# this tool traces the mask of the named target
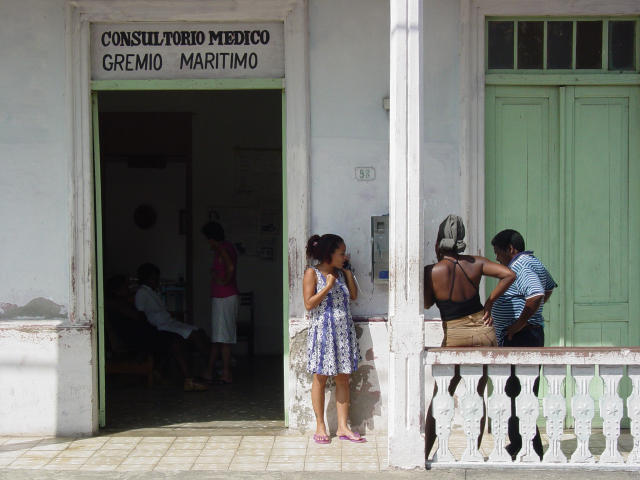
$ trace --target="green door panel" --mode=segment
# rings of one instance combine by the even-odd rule
[[[558,282],[559,268],[559,257],[556,244],[558,228],[557,224],[558,182],[559,173],[557,136],[558,124],[558,89],[554,87],[509,87],[487,87],[486,102],[486,191],[486,253],[489,258],[494,258],[490,241],[497,232],[507,228],[517,229],[524,236],[526,243],[546,265]],[[553,296],[545,309],[545,332],[548,345],[562,345],[564,327],[558,320],[559,303]],[[496,283],[488,280],[487,285],[490,290]]]
[[[632,311],[637,310],[638,286],[630,276],[632,270],[637,270],[640,265],[632,263],[629,246],[631,240],[630,233],[637,228],[638,212],[630,205],[629,188],[630,159],[637,163],[638,159],[630,156],[630,136],[636,135],[630,114],[631,109],[637,109],[637,87],[568,87],[565,100],[566,138],[567,154],[565,167],[567,192],[565,213],[566,221],[570,227],[565,242],[566,287],[564,293],[568,344],[578,346],[621,346],[638,343],[638,338],[628,329]]]

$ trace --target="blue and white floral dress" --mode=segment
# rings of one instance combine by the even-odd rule
[[[354,326],[350,310],[350,297],[344,273],[340,271],[333,287],[318,306],[309,312],[310,324],[307,340],[307,350],[308,358],[307,371],[311,373],[334,376],[340,373],[351,374],[358,369],[359,349]],[[317,268],[312,267],[316,275],[316,293],[326,287],[326,278]]]

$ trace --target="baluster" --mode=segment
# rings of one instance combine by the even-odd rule
[[[573,463],[593,463],[595,460],[589,449],[589,438],[591,434],[591,422],[594,415],[594,402],[592,398],[589,394],[589,385],[594,375],[594,366],[572,365],[571,371],[576,383],[576,392],[571,401],[572,414],[574,419],[574,429],[577,440],[577,447],[570,460]]]
[[[627,372],[632,384],[632,393],[627,400],[627,413],[631,421],[630,430],[633,437],[633,448],[628,457],[627,462],[629,464],[640,464],[640,366],[636,365],[630,365]]]
[[[436,434],[438,438],[438,448],[433,458],[434,462],[454,462],[456,461],[449,448],[449,441],[454,413],[454,403],[453,398],[448,391],[449,384],[454,375],[455,369],[454,365],[434,365],[432,372],[438,388],[437,393],[432,402],[432,410],[435,421]]]
[[[549,441],[549,447],[543,458],[543,462],[552,463],[566,463],[567,459],[561,449],[561,438],[564,428],[564,420],[566,413],[566,400],[562,393],[562,385],[566,375],[566,365],[544,365],[544,376],[547,380],[549,385],[549,391],[543,400],[543,413],[546,419],[546,431]]]
[[[533,392],[534,383],[539,374],[539,366],[535,365],[518,365],[516,368],[516,373],[521,385],[521,393],[516,399],[516,414],[519,419],[519,429],[522,440],[522,448],[517,457],[517,462],[534,463],[540,463],[540,458],[533,448],[533,442],[536,432],[536,424],[539,413],[539,404],[537,396]]]
[[[483,462],[484,458],[478,449],[477,441],[480,434],[481,419],[484,413],[483,399],[477,394],[478,382],[482,376],[483,370],[482,365],[461,365],[461,375],[465,383],[466,388],[466,392],[462,398],[460,404],[463,417],[463,429],[467,439],[467,446],[461,460],[468,462]]]
[[[603,419],[603,433],[606,439],[605,449],[600,458],[600,463],[624,463],[624,459],[618,450],[617,444],[620,433],[620,422],[623,416],[623,402],[618,394],[617,389],[619,382],[623,375],[623,366],[619,365],[613,366],[599,366],[599,373],[604,383],[604,393],[599,401],[600,415]]]
[[[511,457],[505,449],[506,437],[508,433],[508,422],[511,412],[511,406],[509,397],[505,394],[505,387],[507,380],[510,376],[510,365],[489,365],[488,370],[493,386],[493,392],[491,396],[488,400],[488,414],[491,419],[492,432],[494,440],[494,447],[489,457],[489,462],[511,462]]]

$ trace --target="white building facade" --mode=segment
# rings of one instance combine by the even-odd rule
[[[407,468],[424,466],[425,381],[424,347],[439,346],[442,334],[437,312],[422,309],[422,266],[433,261],[437,224],[449,213],[459,213],[467,223],[468,253],[490,255],[485,243],[485,23],[487,18],[616,16],[638,17],[640,5],[632,0],[610,2],[497,0],[259,0],[156,2],[129,0],[6,0],[0,6],[0,166],[0,246],[0,434],[91,434],[98,431],[101,397],[99,375],[100,352],[94,162],[95,111],[92,107],[92,93],[108,90],[238,89],[233,73],[226,80],[213,71],[203,74],[165,72],[156,78],[147,71],[141,79],[125,67],[110,78],[96,78],[101,53],[92,44],[96,27],[169,24],[184,31],[211,30],[207,25],[243,25],[242,31],[269,23],[283,26],[280,52],[264,57],[266,63],[281,55],[282,70],[263,73],[259,80],[283,91],[284,212],[283,269],[283,317],[286,420],[290,429],[309,430],[314,422],[310,401],[310,379],[305,370],[306,327],[302,290],[306,241],[312,233],[338,232],[346,241],[360,282],[360,296],[354,307],[364,369],[356,381],[351,416],[360,429],[389,432],[391,465]],[[389,215],[389,283],[375,283],[371,275],[371,216]],[[365,182],[353,173],[363,166],[376,176]]]

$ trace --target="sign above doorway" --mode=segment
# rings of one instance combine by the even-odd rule
[[[196,78],[284,78],[284,31],[282,22],[262,22],[256,23],[139,23],[109,24],[97,23],[91,25],[91,56],[93,80],[167,79]]]

